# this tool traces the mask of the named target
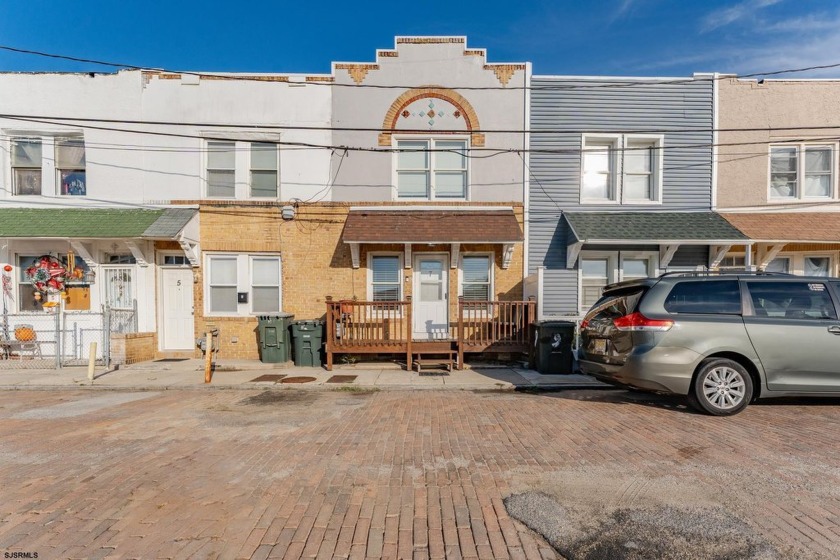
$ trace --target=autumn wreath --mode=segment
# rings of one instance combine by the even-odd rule
[[[44,255],[37,259],[34,264],[25,270],[26,277],[37,291],[43,293],[58,293],[64,290],[65,277],[67,272],[65,267],[61,264],[57,258],[48,255]]]

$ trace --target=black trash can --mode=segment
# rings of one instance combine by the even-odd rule
[[[568,321],[542,321],[535,323],[536,333],[535,365],[538,372],[542,374],[573,374],[573,351],[576,323]]]
[[[323,365],[322,356],[322,347],[324,336],[324,322],[315,320],[302,320],[293,322],[291,326],[294,352],[294,362],[295,366],[313,367],[319,367]]]
[[[260,360],[265,363],[281,363],[289,361],[290,355],[289,325],[294,316],[293,314],[283,313],[270,316],[258,316],[258,331]]]

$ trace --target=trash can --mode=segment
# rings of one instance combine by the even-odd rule
[[[573,345],[575,335],[576,323],[568,321],[542,321],[536,323],[535,346],[535,365],[538,372],[542,374],[573,374]]]
[[[269,316],[258,316],[258,342],[259,346],[260,360],[265,363],[280,363],[288,361],[290,357],[289,325],[294,316],[293,314],[281,313],[280,314]]]
[[[295,366],[299,366],[318,367],[322,366],[321,350],[324,336],[324,322],[315,320],[302,320],[293,322],[291,326],[294,352],[294,362]]]

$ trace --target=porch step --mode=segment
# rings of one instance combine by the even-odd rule
[[[424,367],[427,369],[444,369],[449,372],[453,370],[456,352],[451,350],[443,352],[434,352],[431,354],[440,354],[439,356],[423,357],[428,355],[427,353],[413,352],[412,369],[416,369],[417,373],[422,373]]]

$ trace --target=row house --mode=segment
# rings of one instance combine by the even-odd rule
[[[823,276],[838,276],[840,262],[840,194],[838,190],[838,144],[840,128],[837,118],[840,80],[751,80],[726,77],[719,82],[718,210],[734,225],[755,242],[750,251],[735,246],[726,254],[724,264],[735,267],[752,266],[766,271]]]
[[[691,78],[630,78],[533,76],[531,84],[528,226],[528,278],[526,292],[538,296],[540,317],[581,315],[599,298],[603,287],[610,283],[668,272],[717,267],[729,248],[750,245],[750,240],[713,210],[716,201],[713,156],[715,145],[715,98],[717,81],[714,76],[698,74]]]

